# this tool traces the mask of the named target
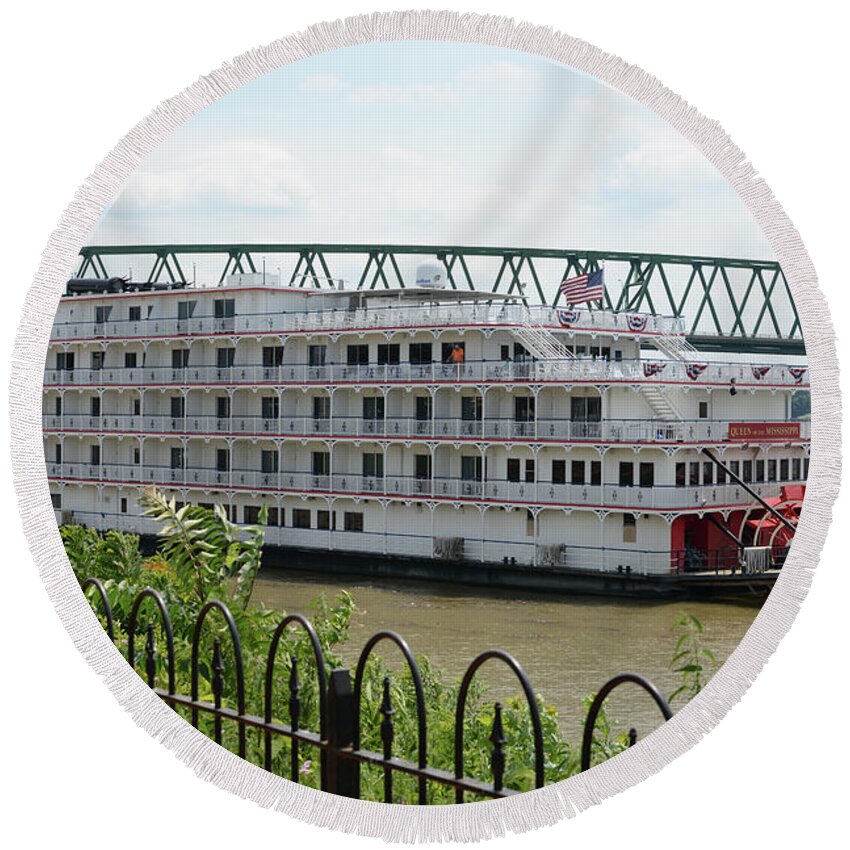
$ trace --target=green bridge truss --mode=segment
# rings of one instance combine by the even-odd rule
[[[231,274],[279,270],[282,282],[297,286],[323,287],[345,278],[347,289],[404,288],[412,282],[416,264],[440,263],[451,287],[522,295],[530,300],[557,306],[560,296],[558,282],[605,265],[606,298],[594,306],[620,311],[651,312],[685,318],[690,342],[702,350],[805,354],[799,318],[785,276],[777,262],[726,258],[615,252],[447,246],[296,244],[188,244],[184,245],[87,246],[82,249],[78,277],[119,275],[141,255],[150,264],[144,279],[150,282],[188,283],[195,276],[185,274],[199,264],[206,269],[219,256],[220,284]]]

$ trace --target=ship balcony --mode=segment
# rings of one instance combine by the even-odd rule
[[[173,436],[274,437],[360,438],[450,440],[474,439],[499,441],[520,439],[525,441],[610,443],[619,444],[720,444],[729,441],[729,422],[717,420],[656,421],[643,419],[612,419],[600,421],[576,421],[540,418],[535,421],[519,421],[509,418],[487,418],[479,420],[465,420],[461,418],[438,418],[422,420],[410,417],[391,417],[376,419],[353,417],[316,418],[310,417],[265,418],[260,416],[233,416],[226,418],[209,415],[176,417],[161,415],[133,415],[45,414],[42,418],[44,432],[53,433],[129,434],[143,436]],[[807,442],[811,437],[811,420],[801,420],[799,436],[787,442]],[[783,420],[764,424],[789,424]]]
[[[655,359],[613,361],[579,357],[539,361],[472,360],[459,364],[433,363],[366,364],[362,365],[332,364],[318,366],[306,364],[286,364],[279,366],[239,365],[223,368],[211,365],[188,366],[181,368],[158,366],[128,368],[118,367],[59,369],[45,369],[44,384],[48,387],[99,387],[114,386],[149,387],[172,386],[272,386],[396,384],[441,384],[591,383],[643,385],[719,386],[728,387],[733,379],[739,389],[809,388],[805,375],[793,374],[785,364],[774,364],[763,377],[756,377],[752,364],[703,361],[704,370],[696,375],[684,361]]]
[[[684,320],[666,316],[640,315],[647,322],[640,332],[629,330],[626,314],[583,309],[567,311],[547,306],[524,307],[520,304],[489,304],[477,302],[472,304],[392,306],[351,310],[331,309],[298,312],[246,313],[231,317],[197,316],[188,319],[160,318],[100,322],[88,321],[56,321],[51,332],[51,341],[57,342],[92,339],[127,339],[172,338],[221,334],[283,334],[458,327],[504,327],[519,326],[529,322],[561,332],[603,334],[627,337],[684,334]],[[575,315],[566,326],[564,321],[568,311]],[[200,289],[197,294],[211,291]]]
[[[582,507],[633,512],[654,511],[698,511],[749,506],[756,503],[743,488],[736,484],[683,486],[657,485],[646,487],[617,485],[559,484],[543,481],[473,480],[449,477],[420,478],[413,476],[369,476],[345,473],[318,475],[297,471],[266,472],[258,470],[235,469],[224,471],[212,468],[174,468],[166,466],[67,463],[47,463],[48,478],[57,481],[141,486],[153,484],[164,488],[245,491],[315,495],[323,494],[329,497],[373,497],[423,500],[428,499],[525,506]],[[763,498],[778,496],[782,485],[796,482],[776,480],[749,485]]]

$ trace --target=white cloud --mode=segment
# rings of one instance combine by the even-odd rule
[[[347,87],[349,83],[337,74],[327,73],[316,73],[304,79],[301,85],[302,91],[312,94],[325,95],[335,95]]]

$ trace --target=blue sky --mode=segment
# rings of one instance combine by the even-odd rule
[[[768,243],[741,201],[703,156],[663,121],[627,97],[563,66],[510,50],[430,41],[359,46],[321,55],[279,69],[225,97],[185,124],[143,162],[91,234],[90,243],[213,242],[372,242],[630,250],[771,258]]]

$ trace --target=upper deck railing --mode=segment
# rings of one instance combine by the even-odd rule
[[[215,255],[224,260],[219,283],[233,273],[257,273],[259,268],[280,269],[280,280],[298,286],[320,287],[344,277],[358,290],[409,286],[417,263],[435,261],[441,265],[451,288],[524,295],[540,304],[559,305],[559,282],[606,264],[606,295],[595,307],[613,310],[667,314],[685,320],[688,337],[694,345],[704,349],[804,354],[800,321],[785,276],[776,261],[644,253],[491,247],[310,244],[167,244],[124,246],[87,246],[82,249],[78,276],[124,274],[135,262],[134,277],[153,282],[189,283],[185,270],[197,262],[207,264]],[[146,269],[139,275],[140,256]]]
[[[403,306],[399,303],[351,310],[329,307],[317,299],[316,306],[305,311],[244,313],[225,318],[215,318],[211,302],[191,318],[155,318],[135,320],[120,317],[104,322],[57,319],[51,334],[52,341],[73,341],[134,338],[143,339],[190,337],[227,334],[276,334],[374,331],[417,328],[518,327],[527,321],[529,313],[535,323],[558,332],[637,337],[680,335],[685,333],[685,322],[671,317],[633,313],[625,314],[585,309],[569,310],[538,306],[527,309],[522,304],[468,304]],[[191,293],[206,292],[222,298],[222,291],[215,289],[193,289]],[[629,315],[634,326],[629,328]]]

